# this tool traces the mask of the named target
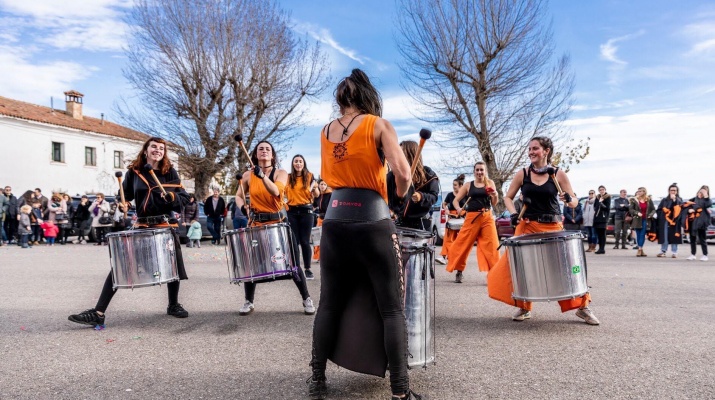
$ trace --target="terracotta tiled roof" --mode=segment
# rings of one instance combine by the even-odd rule
[[[64,110],[56,109],[54,111],[50,108],[7,98],[0,96],[0,115],[1,115],[75,129],[143,142],[151,136],[145,134],[114,123],[95,118],[84,116],[82,120],[75,119],[71,116],[66,114]]]

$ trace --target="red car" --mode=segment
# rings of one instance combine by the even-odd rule
[[[500,240],[506,238],[514,236],[514,229],[511,225],[510,213],[508,210],[504,210],[495,220],[495,222],[498,236]]]

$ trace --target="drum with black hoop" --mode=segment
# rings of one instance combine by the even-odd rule
[[[404,310],[407,326],[409,359],[407,364],[411,367],[425,366],[435,363],[435,269],[434,246],[435,238],[432,233],[421,230],[397,227],[397,234],[399,239],[405,284],[404,303]]]
[[[179,280],[174,235],[171,229],[167,228],[159,229],[144,229],[130,230],[105,234],[108,243],[113,280],[113,289],[121,288],[128,289],[157,285]]]
[[[583,234],[579,231],[554,231],[528,234],[509,238],[504,240],[503,244],[507,246],[513,287],[513,299],[536,302],[565,300],[580,297],[588,292],[586,259],[582,244]]]
[[[446,228],[449,229],[453,231],[460,231],[464,223],[465,219],[463,218],[450,218],[446,223]]]
[[[290,278],[294,271],[296,264],[292,253],[291,242],[292,233],[288,224],[284,223],[274,224],[227,231],[225,237],[228,243],[227,249],[228,255],[230,281],[234,283],[247,282],[256,282]]]

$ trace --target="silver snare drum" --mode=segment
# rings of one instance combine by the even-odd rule
[[[446,222],[446,226],[448,230],[449,229],[453,231],[460,231],[464,223],[464,218],[451,218]]]
[[[274,224],[228,231],[224,234],[228,244],[227,250],[228,254],[230,281],[234,283],[274,280],[281,277],[288,278],[293,272],[295,264],[291,250],[291,234],[290,227],[285,223]]]
[[[161,229],[143,229],[109,233],[105,236],[108,243],[113,280],[113,289],[124,288],[132,289],[138,287],[152,286],[179,280],[175,250],[174,233],[168,228]]]
[[[433,234],[420,230],[405,228],[397,228],[397,234],[399,238],[405,285],[404,302],[404,310],[408,337],[409,367],[425,366],[435,363],[435,311],[434,248],[435,238]]]
[[[585,253],[582,246],[583,235],[578,231],[555,231],[529,234],[504,239],[504,244],[508,250],[513,288],[513,299],[536,302],[541,301],[554,301],[570,299],[579,297],[588,292],[586,271],[587,267]]]

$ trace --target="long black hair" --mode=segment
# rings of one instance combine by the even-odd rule
[[[257,143],[253,150],[251,154],[251,160],[253,164],[254,165],[258,165],[257,152],[257,148],[258,148],[260,144],[265,143],[271,146],[272,158],[271,166],[277,167],[279,163],[277,154],[275,148],[269,141],[265,140],[261,140],[261,141]]]
[[[356,108],[362,113],[374,115],[382,117],[382,101],[380,95],[367,76],[361,69],[353,69],[350,75],[342,79],[337,86],[334,94],[341,113],[344,113],[344,109],[351,106]]]

